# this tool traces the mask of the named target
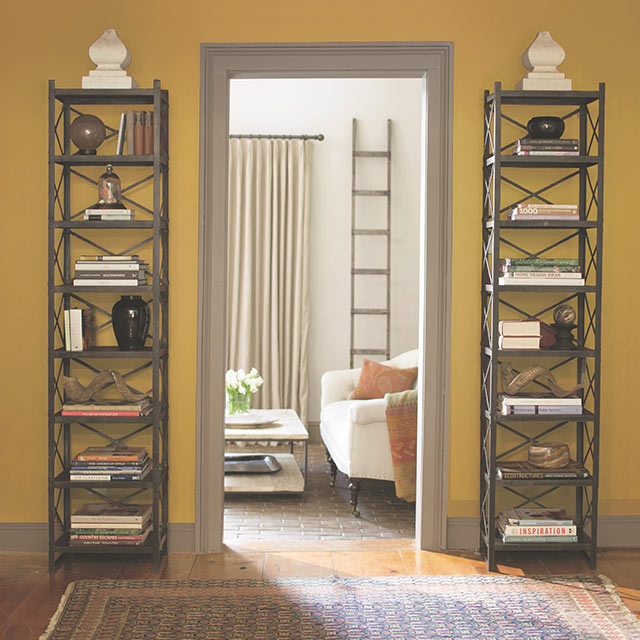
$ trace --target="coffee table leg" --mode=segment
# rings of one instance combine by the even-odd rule
[[[304,488],[306,489],[307,476],[308,468],[308,441],[307,439],[304,443]]]

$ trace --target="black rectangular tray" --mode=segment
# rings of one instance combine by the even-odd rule
[[[281,466],[277,459],[273,455],[263,454],[236,454],[232,455],[225,455],[224,468],[224,473],[274,473],[280,470]]]

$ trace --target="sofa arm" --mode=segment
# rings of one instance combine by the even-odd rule
[[[374,423],[386,422],[386,412],[387,402],[385,398],[375,398],[377,399],[359,400],[354,400],[349,409],[349,419],[351,423],[364,425]]]
[[[343,370],[334,370],[325,372],[321,378],[321,408],[334,402],[347,400],[354,389],[360,376],[361,369],[347,369]]]

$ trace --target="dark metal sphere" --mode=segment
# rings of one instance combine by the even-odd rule
[[[106,135],[106,131],[105,126],[99,117],[89,114],[84,114],[77,117],[71,124],[69,132],[70,137],[81,153],[88,154],[95,154],[95,151],[105,139]]]

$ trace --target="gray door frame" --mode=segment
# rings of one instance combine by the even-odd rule
[[[231,78],[313,78],[414,77],[423,78],[423,123],[421,176],[419,374],[417,503],[416,508],[416,539],[420,549],[446,549],[450,361],[452,145],[453,44],[446,42],[394,42],[390,43],[347,43],[201,44],[201,62],[198,314],[198,342],[196,429],[196,502],[195,549],[198,554],[222,550],[223,532],[224,490],[223,454],[224,446],[224,386],[226,330],[226,256],[229,96]]]

